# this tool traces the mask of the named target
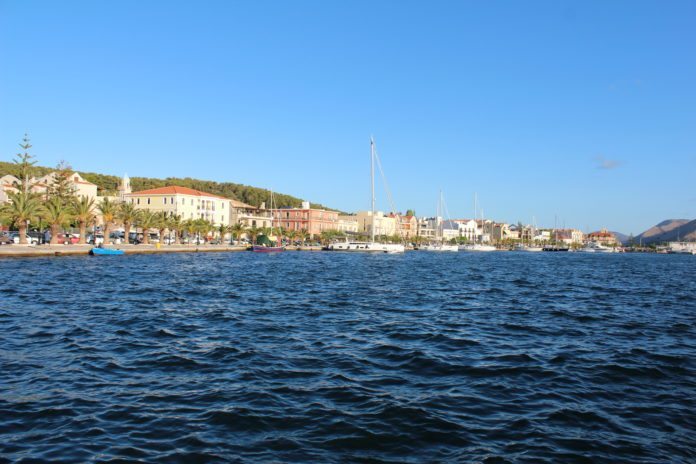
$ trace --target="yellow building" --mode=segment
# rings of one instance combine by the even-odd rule
[[[381,235],[385,235],[389,236],[397,234],[397,219],[386,215],[380,211],[375,212],[374,218],[371,211],[359,211],[353,216],[339,216],[338,219],[357,221],[358,232],[362,233],[371,234],[373,227],[377,236]]]
[[[164,211],[170,215],[179,215],[183,220],[196,219],[205,219],[217,226],[230,224],[231,199],[188,188],[176,186],[169,186],[130,193],[125,195],[126,200],[134,204],[136,208],[156,212]]]

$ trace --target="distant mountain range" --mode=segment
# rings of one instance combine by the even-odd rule
[[[649,244],[662,242],[682,240],[683,241],[696,241],[696,220],[680,219],[670,219],[663,221],[633,238],[635,243]]]
[[[617,239],[620,243],[625,245],[626,244],[630,241],[630,237],[628,235],[618,232],[614,231],[610,231]]]

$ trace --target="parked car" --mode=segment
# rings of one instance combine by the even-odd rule
[[[87,238],[87,243],[93,245],[100,245],[104,243],[104,238],[103,234],[96,234],[96,240],[94,235],[90,234]]]
[[[58,243],[65,244],[74,244],[78,243],[79,239],[79,235],[74,234],[70,234],[61,233],[57,234],[58,242]]]
[[[28,232],[27,235],[27,243],[31,245],[35,245],[39,243],[39,240],[38,233],[32,233]],[[19,232],[10,232],[9,236],[11,237],[14,243],[15,244],[19,244],[20,242]]]

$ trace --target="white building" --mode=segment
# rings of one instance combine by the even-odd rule
[[[78,172],[73,172],[69,174],[67,184],[73,194],[79,197],[85,197],[93,199],[97,198],[97,185],[87,181]],[[55,183],[57,172],[55,171],[44,176],[31,178],[29,182],[31,192],[45,195]],[[7,201],[9,193],[18,191],[16,187],[21,181],[16,177],[11,175],[6,175],[0,178],[0,201]]]

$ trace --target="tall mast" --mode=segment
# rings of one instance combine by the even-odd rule
[[[374,159],[375,155],[374,146],[374,141],[372,136],[370,141],[371,153],[371,211],[372,217],[371,238],[371,242],[375,243],[375,229],[376,225],[375,208],[375,197],[374,174]]]
[[[438,205],[438,209],[436,221],[440,221],[439,229],[440,237],[441,241],[444,241],[444,222],[443,224],[444,219],[443,194],[441,189],[440,192],[440,196]],[[442,219],[439,218],[442,217]]]

